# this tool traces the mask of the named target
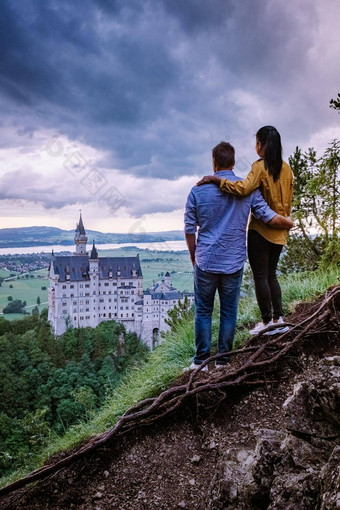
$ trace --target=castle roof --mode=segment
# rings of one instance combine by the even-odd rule
[[[54,272],[60,275],[59,281],[66,281],[66,273],[70,276],[69,281],[81,281],[89,278],[89,257],[87,253],[86,255],[54,256],[51,262],[53,264]],[[110,270],[112,272],[112,276],[115,277],[118,269],[120,272],[120,278],[132,278],[134,269],[136,272],[136,276],[142,277],[142,273],[139,257],[103,257],[98,259],[98,271],[100,279],[108,279]]]
[[[70,281],[80,281],[88,278],[89,266],[89,259],[87,254],[85,255],[71,256],[54,256],[51,262],[55,273],[60,275],[59,281],[66,281],[66,276],[68,273],[70,277]]]
[[[163,301],[166,300],[178,300],[182,298],[182,294],[177,291],[171,291],[169,292],[162,292],[156,293],[158,292],[153,292],[151,293],[152,297],[153,300],[158,299]]]
[[[96,259],[94,260],[98,259],[98,252],[95,246],[94,239],[93,241],[93,245],[90,256],[90,259]]]
[[[76,231],[78,230],[81,235],[86,235],[86,232],[84,227],[82,217],[80,212],[80,217],[79,222],[77,226],[77,230]]]

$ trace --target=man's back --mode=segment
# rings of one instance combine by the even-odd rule
[[[191,191],[187,201],[185,217],[185,233],[192,234],[196,232],[196,227],[199,227],[195,257],[197,266],[204,271],[231,274],[242,268],[246,255],[246,232],[250,209],[257,217],[269,222],[274,214],[263,199],[261,193],[257,190],[247,197],[240,198],[230,194],[223,194],[218,187],[212,184],[202,186],[195,186]],[[240,179],[230,170],[222,170],[215,173],[220,177],[235,181]]]

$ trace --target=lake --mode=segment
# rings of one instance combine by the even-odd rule
[[[140,249],[146,249],[156,251],[178,251],[187,250],[186,242],[184,241],[169,241],[149,243],[142,243],[134,242],[136,243],[104,244],[96,244],[96,248],[100,251],[101,250],[117,249],[127,247],[136,247]],[[73,252],[76,246],[72,245],[66,246],[58,245],[52,246],[40,246],[16,248],[0,248],[0,255],[7,255],[39,253],[51,253],[53,248],[55,253],[67,251]],[[91,244],[88,244],[88,251],[91,251]]]

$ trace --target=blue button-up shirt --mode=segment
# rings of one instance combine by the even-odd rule
[[[215,184],[207,184],[193,187],[187,199],[185,215],[185,233],[195,234],[198,226],[198,233],[195,260],[199,268],[207,272],[231,274],[242,268],[246,257],[246,233],[250,210],[255,217],[267,223],[277,214],[267,204],[258,189],[246,197],[239,197],[221,192]],[[217,171],[216,176],[234,181],[243,180],[230,170]]]

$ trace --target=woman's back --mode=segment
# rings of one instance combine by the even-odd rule
[[[259,181],[259,187],[268,205],[276,212],[284,216],[289,216],[290,213],[293,189],[293,176],[291,168],[287,163],[283,161],[279,178],[274,182],[273,176],[269,175],[265,167],[264,160],[261,159],[253,163],[251,173],[256,175]],[[276,230],[253,217],[248,228],[258,231],[264,238],[273,243],[278,244],[286,244],[288,235],[288,231],[284,230]]]

